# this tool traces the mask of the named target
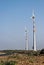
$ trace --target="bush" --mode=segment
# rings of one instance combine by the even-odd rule
[[[40,52],[40,54],[43,54],[44,56],[44,50],[43,48]]]
[[[10,65],[10,62],[5,62],[5,65]]]
[[[15,65],[16,62],[14,61],[8,61],[10,62],[5,62],[5,65]]]

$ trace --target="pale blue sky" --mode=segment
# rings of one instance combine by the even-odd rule
[[[37,41],[36,39],[37,43],[37,49],[41,49],[44,48],[44,0],[0,0],[0,50],[3,49],[1,50],[6,49],[25,49],[25,25],[26,25],[29,32],[28,31],[29,39],[29,49],[32,49],[33,41],[33,24],[31,19],[29,18],[32,16],[32,12],[34,8],[36,19],[35,23],[36,21],[36,31]]]

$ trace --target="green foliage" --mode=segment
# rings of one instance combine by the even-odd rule
[[[5,65],[2,63],[0,63],[0,65]]]
[[[31,56],[35,55],[33,56],[38,56],[40,53],[40,51],[36,51],[30,50],[3,50],[4,53],[6,53],[6,55],[11,55],[15,53],[24,54],[26,54]],[[14,58],[16,58],[15,55]]]
[[[7,61],[5,62],[1,62],[0,65],[16,65],[16,61]]]
[[[41,51],[29,51],[28,54],[28,56],[39,56],[40,52]]]
[[[44,50],[43,48],[40,52],[40,54],[43,54],[44,56]]]
[[[8,61],[3,64],[5,65],[15,65],[16,63],[16,61],[9,61],[8,63]]]
[[[5,62],[5,65],[10,65],[10,62]]]

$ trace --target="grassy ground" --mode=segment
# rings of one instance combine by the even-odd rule
[[[44,65],[44,56],[30,56],[26,54],[22,54],[16,53],[17,54],[13,54],[8,56],[0,56],[0,65],[2,65],[2,63],[5,64],[3,63],[11,61],[15,62],[15,65]]]

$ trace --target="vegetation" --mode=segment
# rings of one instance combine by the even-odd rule
[[[31,56],[34,55],[32,56],[37,56],[43,54],[44,56],[44,49],[36,51],[31,50],[25,51],[27,50],[4,50],[0,52],[4,53],[6,53],[1,55],[10,55],[15,53],[26,54]]]
[[[1,62],[0,65],[16,65],[16,61],[4,61],[6,62]]]
[[[43,54],[44,56],[44,50],[43,48],[40,52],[40,54]]]
[[[44,55],[43,51],[44,49],[41,50],[35,51],[31,50],[25,51],[27,50],[5,50],[2,52],[8,55],[6,55],[0,56],[0,65],[34,65],[35,62],[35,65],[44,65]],[[41,56],[41,54],[42,54],[42,55]]]
[[[14,61],[9,61],[8,63],[8,61],[3,64],[8,65],[15,65],[16,62]]]

